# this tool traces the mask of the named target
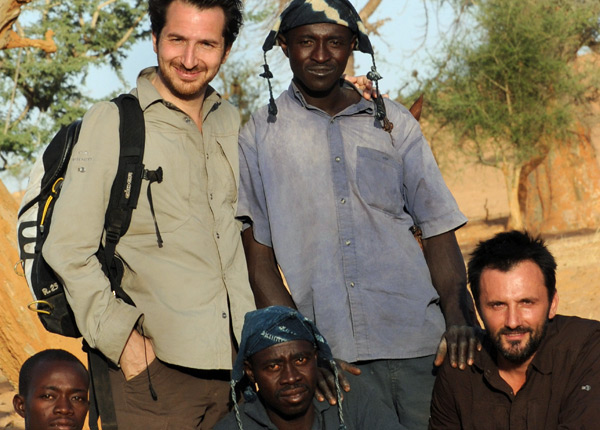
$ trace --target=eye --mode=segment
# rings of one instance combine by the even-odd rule
[[[48,393],[44,393],[40,395],[40,398],[46,400],[50,400],[54,398],[54,396],[52,394]]]
[[[271,363],[267,365],[266,369],[270,371],[278,371],[280,369],[280,365],[277,363]]]
[[[73,396],[72,400],[76,402],[83,403],[81,402],[85,402],[88,400],[85,397],[81,396]]]

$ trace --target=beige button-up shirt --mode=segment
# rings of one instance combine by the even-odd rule
[[[80,138],[74,149],[60,197],[56,204],[50,233],[43,250],[44,257],[65,282],[67,297],[73,309],[80,331],[91,346],[97,348],[113,361],[117,363],[133,326],[139,323],[151,341],[157,356],[165,362],[196,369],[231,369],[232,359],[230,325],[239,339],[245,313],[254,308],[240,236],[241,224],[235,218],[237,204],[239,115],[236,109],[209,87],[203,106],[204,119],[202,133],[184,112],[164,101],[151,83],[155,68],[142,70],[135,91],[144,112],[146,135],[144,167],[152,171],[162,166],[164,176],[162,183],[152,183],[151,190],[157,223],[165,245],[159,249],[147,193],[148,181],[143,181],[137,209],[133,211],[131,226],[116,248],[126,265],[122,286],[137,306],[131,307],[115,297],[95,255],[103,235],[104,218],[117,168],[119,150],[118,109],[113,103],[103,102],[92,107],[84,117]]]

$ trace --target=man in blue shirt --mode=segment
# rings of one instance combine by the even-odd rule
[[[446,186],[418,123],[403,106],[378,97],[375,102],[364,100],[356,89],[341,79],[347,60],[354,49],[373,55],[373,50],[359,16],[347,0],[294,0],[284,11],[262,48],[266,53],[278,42],[289,61],[294,77],[289,89],[253,115],[240,136],[240,196],[238,214],[247,224],[243,237],[251,282],[258,308],[276,304],[295,306],[314,322],[330,343],[335,357],[356,364],[370,384],[380,388],[382,398],[395,408],[401,423],[411,429],[427,428],[435,356],[438,344],[436,364],[440,364],[449,346],[451,364],[463,368],[470,362],[477,344],[472,327],[472,303],[467,291],[464,263],[453,231],[467,222]],[[411,227],[416,224],[423,231],[423,251],[413,237]],[[289,293],[280,277],[277,265],[281,267],[289,286]],[[379,78],[374,67],[370,77]]]

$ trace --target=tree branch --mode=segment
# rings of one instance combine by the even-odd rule
[[[113,52],[121,48],[131,36],[137,26],[142,20],[145,17],[146,13],[142,13],[138,18],[133,24],[125,33],[123,37],[118,41],[113,49]]]
[[[99,18],[99,14],[101,10],[102,9],[107,6],[115,2],[117,0],[106,0],[105,2],[98,5],[92,17],[91,24],[90,24],[92,29],[96,28],[97,22]]]

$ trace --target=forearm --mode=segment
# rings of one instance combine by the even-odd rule
[[[254,296],[257,308],[263,308],[268,306],[277,305],[287,306],[292,308],[296,307],[290,294],[285,286],[272,248],[259,243],[254,239],[252,226],[242,232],[242,239],[246,256],[250,283]]]
[[[423,240],[423,251],[431,276],[432,282],[440,298],[440,306],[446,321],[447,328],[453,325],[475,325],[476,321],[473,303],[470,295],[466,287],[467,279],[464,261],[453,231],[434,236]]]

